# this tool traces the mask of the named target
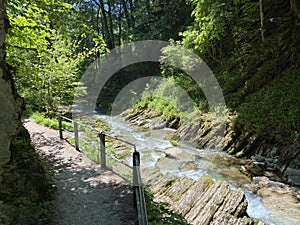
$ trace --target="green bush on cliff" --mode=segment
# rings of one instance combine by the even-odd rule
[[[290,70],[285,73],[284,76],[280,77],[272,81],[268,87],[262,89],[250,97],[241,105],[240,110],[239,122],[248,132],[253,133],[259,136],[262,136],[270,141],[286,144],[299,140],[300,128],[300,103],[299,99],[300,95],[300,91],[299,87],[300,81],[299,71],[295,70]]]
[[[145,190],[145,199],[146,201],[148,221],[149,225],[166,225],[164,224],[173,225],[189,225],[189,224],[184,217],[169,210],[168,207],[167,203],[159,203],[154,201],[154,196],[150,189],[146,187]]]

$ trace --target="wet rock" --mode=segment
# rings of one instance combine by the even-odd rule
[[[185,162],[180,166],[180,170],[183,171],[190,171],[195,170],[196,172],[197,168],[194,162],[192,161],[187,161],[189,162]]]
[[[288,185],[283,183],[272,181],[266,177],[254,177],[252,182],[250,185],[246,185],[247,188],[254,193],[260,196],[265,207],[272,211],[277,211],[280,217],[288,218],[292,218],[295,220],[300,221],[300,217],[299,213],[300,209],[300,202],[298,196],[300,192],[300,189]]]
[[[261,221],[260,221],[256,224],[259,225],[264,225],[266,224]]]
[[[300,188],[300,169],[287,168],[285,172],[286,175],[288,179],[288,183],[292,184],[293,185],[299,186]]]
[[[164,119],[160,117],[157,117],[151,120],[149,120],[143,125],[146,127],[150,129],[162,129],[167,127],[167,123]]]
[[[166,151],[164,151],[166,155],[166,157],[175,158],[177,159],[189,161],[190,160],[194,160],[196,156],[192,154],[187,152],[188,151],[185,151],[179,147],[171,147],[166,149],[164,150]]]
[[[167,127],[171,128],[176,129],[179,127],[180,122],[180,118],[177,117],[175,118],[174,119],[167,122]]]
[[[168,158],[162,157],[164,158],[159,158],[156,164],[156,165],[159,169],[163,171],[172,170],[179,170],[180,166],[180,164],[177,159],[172,158]]]

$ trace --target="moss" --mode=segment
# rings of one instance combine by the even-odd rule
[[[204,185],[205,183],[205,186],[210,186],[214,184],[214,182],[210,176],[209,175],[205,175],[200,178],[201,183],[202,181]]]
[[[177,181],[176,180],[175,178],[170,178],[163,186],[164,188],[168,188],[168,187],[172,186],[173,183]]]
[[[176,140],[172,139],[171,138],[170,143],[174,146],[179,146],[179,144]]]

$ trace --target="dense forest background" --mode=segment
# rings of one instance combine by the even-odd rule
[[[43,112],[49,118],[56,115],[60,106],[72,104],[75,88],[81,85],[79,81],[85,70],[97,57],[101,57],[112,49],[125,43],[140,40],[159,40],[170,41],[175,45],[180,45],[190,49],[201,57],[213,71],[222,88],[227,106],[226,112],[232,123],[236,133],[244,133],[249,137],[259,138],[272,145],[289,145],[299,141],[300,135],[300,67],[300,6],[298,1],[292,0],[185,0],[40,0],[9,0],[6,5],[11,27],[7,40],[7,60],[11,67],[18,90],[25,99],[28,114],[35,111]],[[135,79],[146,76],[162,76],[170,80],[174,80],[186,90],[195,102],[200,115],[207,112],[208,108],[204,95],[189,76],[179,69],[166,66],[162,63],[135,64],[118,72],[111,78],[99,96],[99,105],[108,111],[116,95],[122,88]],[[161,99],[145,98],[138,105],[143,108],[154,107],[168,117],[180,117],[174,109]],[[157,88],[168,88],[166,84]],[[165,50],[164,55],[172,54]]]

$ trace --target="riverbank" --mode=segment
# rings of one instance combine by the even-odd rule
[[[175,175],[175,177],[187,176],[195,180],[204,172],[210,172],[215,180],[224,179],[229,182],[230,187],[241,187],[245,193],[246,197],[251,203],[248,207],[248,213],[262,218],[270,224],[281,224],[292,225],[297,224],[300,220],[298,213],[299,209],[300,195],[299,189],[284,183],[286,181],[280,172],[276,171],[264,164],[261,160],[253,158],[239,158],[232,156],[223,155],[221,151],[215,151],[216,156],[210,151],[196,151],[193,156],[190,152],[185,151],[189,149],[183,147],[179,142],[173,141],[177,146],[172,147],[164,143],[160,144],[165,146],[166,150],[162,153],[154,146],[155,152],[150,154],[156,162],[145,166],[155,167],[164,172],[163,175]],[[144,130],[145,134],[150,133],[158,133],[156,136],[164,137],[160,133],[160,129],[167,127],[165,121],[160,117],[151,112],[151,116],[143,114],[143,112],[137,111],[130,112],[123,113],[125,119],[130,121],[138,131]],[[151,142],[140,135],[138,137],[144,142],[149,143]],[[162,199],[169,199],[163,197],[161,192],[155,196],[159,196],[157,200]],[[142,157],[148,157],[147,149]],[[169,140],[175,136],[170,134],[167,138]],[[285,202],[278,201],[278,199],[285,199]],[[174,201],[168,202],[173,206]],[[135,132],[133,136],[138,136]],[[145,175],[147,180],[149,175]],[[169,187],[173,189],[176,187]],[[197,162],[195,165],[195,159]]]
[[[246,158],[251,159],[252,165],[243,168],[244,172],[249,174],[249,176],[266,176],[273,180],[280,181],[295,186],[300,186],[300,143],[296,142],[292,143],[288,146],[281,146],[271,145],[258,138],[253,135],[239,133],[234,130],[234,116],[229,116],[221,121],[209,114],[204,114],[200,115],[190,123],[184,123],[178,118],[174,118],[168,119],[153,110],[137,108],[125,111],[122,116],[131,123],[146,129],[158,129],[166,127],[176,128],[176,133],[170,138],[179,143],[182,142],[201,149],[203,148],[220,150],[242,159]],[[225,129],[221,132],[218,132],[222,129]]]

